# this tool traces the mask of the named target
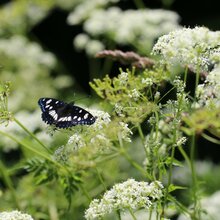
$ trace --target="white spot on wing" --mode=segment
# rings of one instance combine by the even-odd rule
[[[81,117],[78,117],[77,121],[80,121],[81,119]]]
[[[57,113],[55,112],[57,111],[53,110],[48,113],[52,116],[53,116]]]
[[[49,104],[52,100],[53,99],[48,99],[50,100],[46,101],[46,104]]]
[[[86,113],[83,118],[86,119],[87,119],[89,115],[90,114]]]
[[[56,113],[53,118],[56,120],[57,120],[58,116]]]

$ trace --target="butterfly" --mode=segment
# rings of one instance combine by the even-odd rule
[[[46,123],[50,125],[54,125],[58,128],[68,128],[77,125],[89,125],[93,124],[96,120],[96,117],[95,117],[90,113],[84,109],[75,105],[71,103],[66,103],[62,101],[56,99],[50,98],[40,98],[38,102],[39,105],[42,111],[42,120]]]

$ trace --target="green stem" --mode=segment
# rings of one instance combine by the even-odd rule
[[[162,103],[160,102],[164,99],[163,98],[167,97],[168,94],[172,92],[175,88],[176,87],[173,87],[163,95],[157,102],[158,103]]]
[[[189,167],[191,166],[191,162],[190,159],[187,154],[183,149],[182,146],[178,146],[178,149],[186,161]]]
[[[21,209],[20,204],[19,204],[15,189],[14,190],[13,184],[11,180],[10,176],[7,171],[7,169],[4,165],[0,159],[0,172],[4,181],[6,186],[7,186],[10,191],[13,198],[13,202],[14,202],[17,209]]]
[[[170,195],[169,195],[168,199],[175,204],[182,210],[186,213],[190,215],[191,215],[191,213],[187,207],[186,207],[181,203],[174,197]]]
[[[144,140],[145,140],[143,132],[141,128],[140,124],[138,124],[137,128],[142,141],[144,144]]]
[[[196,148],[195,140],[195,136],[196,138],[195,131],[192,137],[192,141],[190,151],[190,165],[192,176],[192,180],[193,188],[192,186],[193,194],[194,210],[193,216],[196,220],[198,218],[199,220],[200,214],[200,208],[198,207],[199,203],[198,205],[199,200],[198,202],[198,197],[197,193],[198,187],[197,178],[195,168],[194,162],[195,156],[195,146]]]
[[[126,158],[128,162],[138,170],[144,175],[148,177],[146,178],[152,179],[149,174],[147,174],[145,170],[138,164],[133,160],[124,148],[123,143],[123,142],[120,136],[118,136],[119,143],[120,147],[120,151],[122,155]]]
[[[79,184],[79,187],[80,189],[84,194],[90,203],[92,200],[92,199],[87,191],[83,186]]]
[[[200,74],[198,70],[196,73],[195,89],[194,100],[195,102],[196,100],[196,92],[199,82],[199,80]]]
[[[13,118],[14,120],[17,124],[18,125],[29,135],[35,140],[45,149],[51,154],[53,153],[38,139],[32,132],[31,132],[18,120],[15,118]]]
[[[148,155],[145,147],[145,138],[141,127],[139,123],[137,126],[137,128],[142,142],[142,144],[147,158]]]
[[[147,173],[146,172],[144,169],[131,158],[130,155],[128,155],[126,151],[122,150],[121,152],[130,164],[138,170],[144,175],[148,178],[151,179],[153,178]]]
[[[151,220],[152,218],[152,209],[150,209],[149,212],[149,216],[148,220]]]
[[[119,220],[121,220],[121,215],[119,210],[116,211],[116,212]]]
[[[105,183],[97,167],[95,169],[99,179],[105,191],[107,190],[106,184]]]
[[[132,210],[129,208],[129,210],[128,208],[129,212],[134,220],[138,220],[137,219],[134,214]]]
[[[109,160],[111,160],[120,155],[120,153],[118,152],[115,153],[110,155],[104,156],[103,155],[101,159],[96,159],[95,161],[97,164],[105,162]]]
[[[220,140],[219,140],[208,135],[204,133],[203,132],[201,136],[211,142],[216,144],[220,145]]]
[[[7,137],[15,142],[20,145],[24,147],[32,152],[37,155],[51,162],[57,166],[63,168],[63,166],[50,158],[50,157],[44,154],[40,151],[32,147],[31,147],[25,143],[17,139],[11,135],[7,133],[0,131],[0,135],[1,134]]]
[[[168,177],[167,190],[166,190],[168,194],[168,188],[171,183],[172,173],[173,161],[174,161],[175,147],[176,147],[173,143],[171,151],[171,160],[169,168],[169,173]]]

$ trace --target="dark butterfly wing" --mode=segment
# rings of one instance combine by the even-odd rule
[[[42,120],[48,124],[54,124],[56,127],[61,128],[66,128],[71,127],[77,125],[90,125],[94,123],[96,119],[92,114],[82,108],[79,107],[72,104],[69,104],[59,100],[50,98],[43,98],[39,99],[38,104],[40,105],[42,112]]]

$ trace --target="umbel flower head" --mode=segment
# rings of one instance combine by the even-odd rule
[[[210,108],[211,107],[219,108],[220,106],[220,65],[216,65],[216,66],[209,74],[206,79],[204,83],[199,85],[198,86],[196,93],[197,97],[197,102],[195,107],[199,108],[205,106]],[[219,53],[219,59],[220,57],[220,51]]]
[[[153,48],[153,54],[158,54],[162,56],[162,62],[167,65],[168,68],[174,67],[178,65],[190,67],[193,71],[208,71],[209,67],[216,64],[220,62],[220,58],[219,54],[220,31],[211,31],[207,28],[203,27],[197,27],[193,28],[184,28],[174,31],[173,31],[166,35],[160,37],[158,41]]]
[[[136,210],[142,208],[149,209],[157,199],[160,199],[163,195],[162,188],[163,190],[163,185],[159,181],[155,181],[151,183],[141,181],[141,182],[136,181],[133,179],[128,179],[127,181],[115,185],[103,195],[102,199],[95,199],[91,202],[89,207],[85,213],[85,219],[100,219],[105,215],[117,210],[121,210],[130,209]]]
[[[30,215],[23,213],[19,212],[21,211],[13,210],[15,211],[7,212],[0,212],[0,220],[34,220]]]
[[[71,25],[75,25],[84,22],[83,27],[85,34],[76,36],[74,43],[75,47],[79,49],[85,49],[86,52],[91,55],[92,50],[87,47],[91,44],[98,49],[98,47],[105,47],[99,39],[106,39],[121,45],[135,45],[135,48],[143,52],[143,48],[148,51],[150,50],[155,39],[163,34],[180,27],[178,24],[179,16],[174,12],[158,9],[152,10],[148,9],[136,10],[128,10],[124,11],[117,7],[110,7],[104,10],[104,6],[111,2],[116,2],[119,0],[96,0],[90,1],[86,0],[84,4],[81,4],[73,10],[67,18],[67,22]],[[99,40],[94,42],[94,39]],[[84,37],[86,33],[87,37]]]

